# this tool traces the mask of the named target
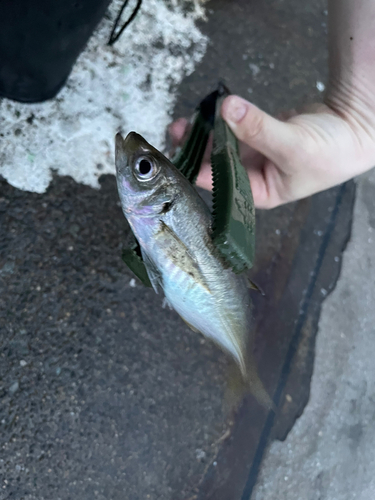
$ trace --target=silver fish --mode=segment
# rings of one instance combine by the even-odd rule
[[[257,375],[251,351],[251,305],[246,277],[236,274],[223,262],[211,239],[211,215],[207,206],[195,189],[167,158],[135,132],[130,132],[125,140],[118,133],[116,137],[116,166],[118,190],[124,214],[141,247],[142,256],[151,282],[156,292],[162,289],[168,302],[189,326],[215,342],[234,359],[250,388],[260,402],[270,408],[270,400]]]

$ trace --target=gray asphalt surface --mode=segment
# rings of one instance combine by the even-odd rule
[[[225,431],[221,405],[225,358],[211,345],[189,330],[173,311],[161,309],[162,298],[135,282],[121,260],[121,246],[126,237],[126,224],[118,205],[114,176],[105,177],[100,192],[75,184],[71,179],[57,178],[46,195],[19,192],[4,182],[0,183],[0,250],[1,403],[0,408],[1,438],[0,473],[3,480],[1,498],[50,499],[98,498],[103,499],[138,498],[177,498],[176,491],[181,499],[196,485],[207,461],[212,460],[215,452],[213,444]]]

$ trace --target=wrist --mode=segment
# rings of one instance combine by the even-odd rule
[[[375,151],[375,84],[370,84],[364,80],[360,81],[354,81],[354,77],[350,82],[344,78],[336,79],[335,77],[331,77],[329,82],[324,100],[325,104],[337,115],[344,120],[356,135],[362,145]]]
[[[371,0],[328,0],[329,28],[328,32],[329,52],[329,71],[330,75],[325,102],[333,111],[343,118],[356,129],[362,129],[372,136],[375,128],[375,67],[374,63],[375,45],[374,25],[375,17],[375,2]]]

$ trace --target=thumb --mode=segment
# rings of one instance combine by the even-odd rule
[[[238,139],[242,141],[265,156],[273,162],[277,164],[284,163],[287,159],[290,153],[292,145],[296,141],[295,132],[290,124],[277,120],[261,110],[254,105],[238,96],[230,95],[224,101],[221,110],[222,116]]]

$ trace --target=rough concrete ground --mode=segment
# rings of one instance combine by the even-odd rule
[[[344,255],[341,275],[335,289],[325,302],[322,311],[316,345],[314,372],[312,379],[310,401],[284,442],[276,441],[270,447],[263,464],[257,486],[252,497],[255,500],[368,500],[375,498],[375,366],[374,362],[375,344],[375,252],[375,170],[359,178],[358,183],[351,240]]]

